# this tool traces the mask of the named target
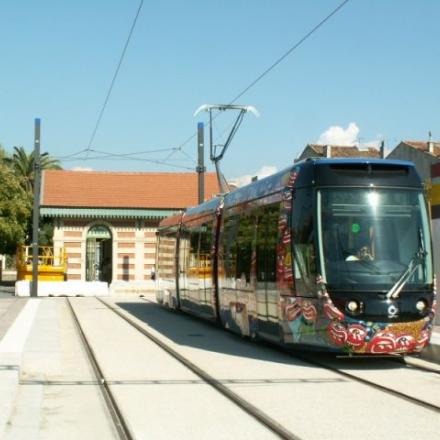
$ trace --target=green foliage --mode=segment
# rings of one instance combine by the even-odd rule
[[[15,256],[13,255],[6,255],[6,260],[5,265],[6,269],[15,269],[16,267],[16,263]]]
[[[0,253],[14,254],[18,245],[23,244],[30,241],[32,234],[32,212],[34,177],[34,151],[28,154],[23,147],[14,147],[13,154],[9,156],[0,144],[0,183],[1,187],[0,202]],[[47,221],[41,224],[40,229],[39,240],[42,245],[50,245],[52,241],[52,234],[53,228],[51,222]],[[48,169],[61,169],[59,161],[51,157],[46,152],[40,155],[41,170]]]
[[[24,189],[23,180],[16,176],[12,169],[4,164],[4,159],[0,164],[0,253],[5,254],[11,254],[15,253],[16,247],[25,241],[27,227],[31,212],[31,201],[28,194]]]
[[[22,179],[22,185],[28,193],[33,193],[34,177],[34,150],[29,155],[22,146],[18,147],[15,145],[13,155],[10,157],[6,157],[4,160],[14,171],[16,175]],[[60,169],[62,168],[59,161],[53,158],[46,152],[40,155],[40,162],[41,170],[48,169]]]
[[[52,246],[53,244],[53,231],[54,227],[53,223],[53,219],[42,218],[40,221],[39,236],[39,245],[42,246]]]

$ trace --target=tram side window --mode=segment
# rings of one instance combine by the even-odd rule
[[[257,237],[257,243],[256,247],[257,253],[257,281],[262,282],[276,282],[276,249],[278,238],[278,221],[280,208],[280,204],[278,204],[263,207],[258,212]]]
[[[240,218],[236,244],[237,254],[237,263],[236,278],[246,282],[246,283],[250,283],[252,255],[252,250],[255,232],[254,216],[246,215],[242,215]]]
[[[159,235],[158,254],[158,263],[157,267],[158,271],[158,277],[165,279],[170,279],[174,278],[175,270],[175,261],[174,254],[175,250],[176,240],[175,236],[169,234]]]
[[[182,227],[180,234],[179,250],[179,254],[180,270],[181,271],[180,276],[184,276],[187,272],[190,266],[190,233],[188,229],[184,227]],[[185,287],[182,283],[182,288],[185,289]]]
[[[309,188],[297,189],[293,199],[292,218],[293,240],[295,268],[295,278],[303,278],[307,285],[312,285],[316,277],[316,254],[314,244],[313,189]]]
[[[227,278],[237,280],[243,285],[250,284],[251,272],[252,250],[255,232],[254,216],[246,215],[243,214],[239,216],[236,215],[225,218],[223,233],[225,270],[225,274]]]
[[[199,264],[199,260],[198,253],[199,255],[200,233],[200,229],[201,228],[197,227],[195,228],[190,230],[190,234],[189,261],[189,268],[195,269],[198,268]]]
[[[209,223],[204,223],[200,228],[200,251],[199,258],[201,267],[209,267],[211,258],[211,252],[213,236],[213,222]]]
[[[231,278],[235,279],[236,275],[236,264],[237,250],[236,241],[238,229],[239,221],[239,216],[229,216],[225,218],[222,236],[223,234],[224,252],[224,262],[225,274],[226,278]]]

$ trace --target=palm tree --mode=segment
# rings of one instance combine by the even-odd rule
[[[34,150],[29,155],[21,145],[20,147],[14,146],[14,152],[12,156],[4,158],[4,161],[13,169],[15,174],[22,180],[25,190],[33,194],[34,172]],[[46,152],[40,155],[40,164],[41,170],[48,169],[62,169],[59,160],[51,157]]]

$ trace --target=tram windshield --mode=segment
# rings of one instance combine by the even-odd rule
[[[425,200],[421,191],[400,189],[329,188],[319,190],[317,196],[319,251],[323,276],[329,286],[341,289],[393,289],[398,284],[404,284],[403,290],[423,288],[433,282],[433,275],[429,221]]]

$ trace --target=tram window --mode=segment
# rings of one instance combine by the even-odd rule
[[[323,241],[321,260],[326,267],[325,276],[328,283],[334,285],[358,284],[369,285],[380,285],[387,290],[400,279],[402,275],[417,263],[416,271],[406,284],[426,283],[432,279],[432,267],[428,258],[430,249],[428,216],[422,194],[416,191],[403,189],[386,189],[376,190],[357,188],[320,190],[321,203],[320,208],[322,213],[321,226]],[[425,250],[425,258],[415,260],[415,255],[419,255]]]
[[[183,226],[180,233],[179,252],[179,257],[181,274],[186,274],[188,269],[190,266],[190,233],[188,229]]]
[[[189,259],[189,267],[191,268],[195,268],[199,265],[197,263],[198,261],[199,244],[200,240],[199,228],[195,228],[195,229],[190,230],[190,238]]]
[[[246,280],[246,284],[250,282],[250,281],[252,250],[252,245],[254,240],[255,232],[254,217],[249,215],[240,216],[239,226],[236,243],[236,253],[237,257],[236,274],[236,278],[239,279]]]
[[[208,267],[210,264],[211,253],[212,241],[213,227],[212,223],[204,223],[200,228],[200,251],[199,255],[200,265],[203,267]]]
[[[280,207],[279,202],[275,205],[265,206],[258,211],[257,224],[257,241],[256,245],[257,257],[257,281],[262,282],[276,282],[276,249],[278,237],[278,222]]]
[[[226,278],[238,280],[245,284],[250,283],[252,252],[252,248],[255,232],[254,216],[251,216],[242,214],[241,216],[232,216],[225,219],[223,234],[224,252]]]
[[[158,246],[158,275],[162,278],[173,278],[175,271],[175,260],[174,255],[176,242],[176,238],[171,234],[163,234],[158,237],[159,241]]]
[[[310,188],[303,188],[296,191],[293,201],[292,225],[295,268],[295,273],[300,275],[308,285],[311,285],[311,281],[316,278],[316,257],[314,241],[314,220],[313,197],[313,190]]]
[[[230,216],[225,219],[223,228],[222,239],[224,246],[224,258],[225,274],[226,278],[236,278],[236,256],[237,258],[236,239],[238,230],[239,220],[239,216]]]

